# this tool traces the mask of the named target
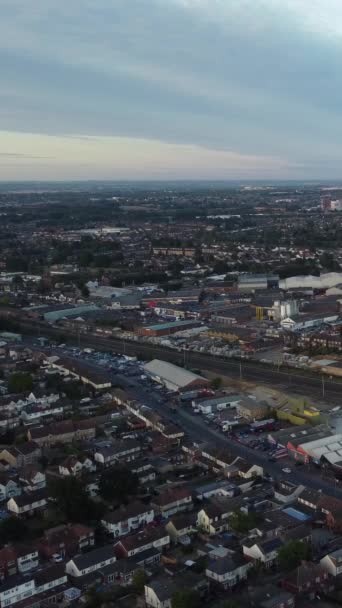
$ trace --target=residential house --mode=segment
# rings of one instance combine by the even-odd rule
[[[89,419],[85,419],[83,420],[76,421],[72,424],[74,424],[75,440],[79,441],[84,440],[93,440],[96,436],[96,421]]]
[[[115,537],[120,537],[140,528],[154,521],[154,511],[152,507],[137,501],[130,504],[126,507],[122,507],[114,511],[109,512],[102,517],[101,523],[106,530]]]
[[[94,546],[95,542],[94,530],[91,528],[82,524],[73,524],[61,525],[44,531],[44,535],[39,541],[38,545],[40,554],[47,559],[51,559],[54,554],[58,554],[63,558],[77,554],[82,551],[88,550]]]
[[[278,537],[270,540],[263,540],[256,542],[253,540],[248,541],[244,541],[243,546],[243,553],[246,559],[250,560],[254,562],[261,562],[267,568],[271,567],[276,563],[278,556],[279,550],[283,545],[282,541]]]
[[[312,598],[318,593],[329,590],[330,585],[329,582],[329,575],[322,566],[321,564],[316,564],[312,562],[304,562],[293,571],[285,576],[282,582],[282,586],[287,590],[296,595],[300,595],[304,594]]]
[[[19,479],[25,491],[33,492],[42,489],[46,487],[46,476],[44,472],[40,468],[35,465],[28,465],[20,471]]]
[[[31,404],[26,406],[21,412],[20,417],[24,425],[34,424],[38,422],[43,418],[60,418],[63,416],[64,408],[62,405],[58,405],[56,404],[51,407],[47,407],[42,405]]]
[[[272,584],[267,584],[260,587],[253,588],[249,590],[250,604],[259,608],[294,608],[295,604],[295,596],[291,593]]]
[[[325,515],[326,519],[327,526],[332,529],[336,532],[342,532],[342,500],[330,496],[322,495],[318,503],[318,507],[321,512]]]
[[[126,465],[130,471],[138,476],[140,484],[146,484],[155,480],[156,476],[156,472],[154,468],[150,463],[146,462],[142,462],[139,460],[134,460]]]
[[[121,461],[130,462],[139,456],[141,449],[141,445],[134,439],[123,441],[118,441],[113,445],[101,448],[96,451],[94,457],[96,462],[107,467],[112,466]]]
[[[247,579],[249,569],[251,568],[251,564],[246,561],[242,555],[235,553],[234,554],[221,558],[210,561],[206,568],[205,574],[211,583],[224,589],[224,590],[229,589],[237,585],[238,583]]]
[[[15,496],[19,496],[21,493],[21,489],[19,485],[16,480],[10,477],[5,473],[0,473],[0,502],[8,499]]]
[[[28,438],[35,441],[39,445],[43,447],[50,447],[57,444],[67,444],[72,442],[75,436],[75,432],[74,425],[72,420],[63,420],[65,421],[58,422],[48,425],[43,425],[29,428],[27,432]]]
[[[342,549],[339,549],[327,554],[320,560],[320,564],[324,571],[331,575],[335,577],[342,574]]]
[[[224,497],[214,497],[207,502],[197,514],[197,527],[201,530],[209,534],[214,534],[228,530],[229,526],[228,518],[229,518],[235,510],[235,503],[234,499],[228,499]]]
[[[188,572],[187,573],[174,578],[170,578],[163,576],[157,579],[154,579],[145,585],[145,603],[148,608],[172,608],[172,597],[175,592],[181,589],[190,589],[198,592],[201,597],[205,596],[208,590],[208,582],[203,576]]]
[[[33,575],[26,577],[20,574],[15,575],[10,577],[5,581],[2,584],[0,588],[0,607],[3,608],[13,605],[36,594],[35,581]]]
[[[183,486],[165,490],[157,496],[151,499],[151,504],[157,513],[159,513],[163,518],[167,518],[177,513],[184,511],[191,510],[193,506],[192,498],[192,494],[190,490]]]
[[[65,420],[47,425],[42,425],[29,428],[27,432],[28,439],[33,440],[40,446],[45,447],[49,447],[60,444],[67,444],[73,441],[86,440],[94,439],[96,434],[96,425],[95,421],[91,419],[77,421]]]
[[[172,597],[174,593],[177,589],[175,582],[170,580],[165,577],[161,579],[157,580],[153,580],[146,584],[144,589],[145,595],[145,603],[148,608],[172,608]]]
[[[37,463],[41,456],[41,450],[38,444],[33,441],[28,441],[19,445],[4,448],[0,453],[0,460],[6,461],[11,467],[20,468],[28,465]]]
[[[299,504],[303,504],[306,508],[307,507],[313,511],[318,511],[319,507],[319,503],[322,497],[322,492],[305,487],[300,494],[297,499]]]
[[[244,479],[249,479],[257,477],[263,477],[263,468],[259,465],[250,463],[243,458],[239,457],[233,461],[232,465],[238,468],[238,475]]]
[[[39,554],[37,549],[32,546],[16,546],[15,548],[17,563],[17,569],[20,574],[24,574],[33,570],[37,568],[39,564]]]
[[[64,564],[54,564],[42,570],[39,570],[34,576],[36,592],[37,595],[42,594],[51,594],[51,596],[47,598],[47,603],[55,604],[63,598],[59,593],[63,593],[66,588],[65,586],[67,582],[67,575],[64,569]],[[46,600],[44,595],[42,599]]]
[[[67,579],[63,565],[59,565],[55,564],[30,575],[26,575],[18,574],[10,577],[0,586],[0,607],[5,608],[20,603],[20,606],[39,607],[43,601],[47,604],[56,603],[63,598],[63,593],[66,588]],[[29,598],[33,598],[31,602]]]
[[[166,524],[165,528],[170,537],[171,541],[176,544],[178,543],[183,544],[189,544],[188,539],[190,540],[190,535],[196,531],[196,516],[191,513],[182,513],[177,515],[172,516],[170,520]]]
[[[18,516],[30,516],[38,512],[44,511],[47,507],[47,494],[45,489],[37,491],[11,498],[7,503],[7,510],[12,514]]]
[[[94,462],[91,458],[87,457],[77,457],[70,454],[59,466],[59,473],[64,476],[77,476],[83,473],[88,473],[96,471],[96,466]]]
[[[114,563],[116,560],[115,548],[111,545],[105,546],[83,554],[77,555],[68,561],[65,568],[67,575],[74,577],[79,577],[98,571],[99,569]]]
[[[293,502],[300,496],[303,491],[305,487],[302,485],[295,484],[291,482],[282,480],[277,485],[274,490],[274,499],[284,504],[289,504]]]
[[[0,551],[0,580],[2,581],[6,578],[14,575],[18,573],[17,566],[17,553],[14,547],[8,546],[4,546]]]
[[[142,552],[153,548],[162,551],[170,545],[170,537],[163,527],[157,527],[153,528],[147,528],[141,532],[127,536],[119,540],[114,546],[117,557],[126,557],[124,558],[135,556]]]

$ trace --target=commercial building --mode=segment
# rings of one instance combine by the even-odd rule
[[[169,390],[176,391],[190,390],[193,388],[206,386],[210,383],[206,378],[170,363],[157,359],[155,359],[145,365],[144,368],[145,372],[155,380],[167,387]]]

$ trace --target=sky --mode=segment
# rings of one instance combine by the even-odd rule
[[[128,179],[337,179],[342,177],[342,0],[0,0],[0,180]]]

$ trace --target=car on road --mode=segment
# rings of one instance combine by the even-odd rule
[[[287,473],[285,474],[289,474],[293,471],[290,470],[292,469],[288,467],[284,467],[283,469],[282,467],[282,472]]]

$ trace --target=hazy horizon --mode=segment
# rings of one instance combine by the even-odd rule
[[[0,101],[0,181],[198,181],[292,181],[296,183],[339,180],[342,155],[342,77],[340,66],[342,47],[342,3],[338,0],[161,0],[75,0],[71,3],[49,0],[39,4],[34,0],[1,0],[0,57],[2,69]]]

